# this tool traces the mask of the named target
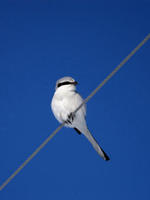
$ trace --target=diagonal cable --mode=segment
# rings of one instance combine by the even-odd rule
[[[133,50],[129,53],[127,57],[125,57],[121,63],[106,77],[97,87],[83,102],[74,112],[75,114],[83,105],[83,104],[87,103],[103,86],[118,72],[131,57],[147,42],[150,38],[150,34],[148,34]],[[44,148],[44,147],[56,134],[65,124],[65,122],[64,122],[50,135],[48,137],[32,154],[17,168],[1,185],[0,188],[1,191],[18,173],[34,158],[37,155],[40,150]]]

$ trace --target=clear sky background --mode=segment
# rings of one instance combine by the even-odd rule
[[[90,93],[150,31],[150,0],[116,1],[89,1],[85,0],[67,1],[46,1],[0,1],[0,8],[0,184],[49,136],[49,134],[59,126],[51,111],[50,104],[54,91],[56,80],[64,76],[71,76],[79,82],[77,89],[85,99]],[[111,158],[109,163],[100,158],[83,135],[79,136],[73,129],[63,128],[48,144],[13,180],[0,194],[0,200],[34,200],[48,199],[57,200],[63,199],[68,200],[89,200],[94,199],[111,200],[141,199],[150,200],[150,96],[150,42],[148,42],[87,104],[87,120],[88,126],[94,136]]]

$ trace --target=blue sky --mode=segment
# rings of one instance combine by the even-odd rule
[[[50,104],[54,91],[56,80],[64,76],[71,76],[79,82],[77,89],[85,99],[90,93],[150,31],[149,21],[150,17],[150,0],[128,1],[59,1],[55,1],[5,1],[0,3],[0,98],[0,184],[49,136],[49,134],[59,126],[51,111]],[[148,42],[87,104],[87,120],[88,126],[94,136],[111,158],[110,162],[103,161],[93,149],[84,136],[79,136],[73,129],[63,128],[33,160],[7,186],[0,194],[0,200],[6,200],[61,199],[87,199],[101,199],[105,200],[112,199],[118,200],[131,199],[150,199],[150,192],[149,188],[150,182],[150,152],[149,148],[150,134],[149,122],[150,104],[150,59],[150,42]]]

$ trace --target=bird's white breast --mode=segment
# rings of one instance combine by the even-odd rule
[[[56,90],[56,91],[53,97],[51,105],[52,110],[54,114],[54,115],[59,122],[62,123],[68,119],[68,115],[73,112],[80,106],[83,101],[82,97],[76,92],[74,91],[64,92],[60,92]],[[83,105],[79,111],[76,113],[81,114],[84,118],[86,111],[85,106]]]

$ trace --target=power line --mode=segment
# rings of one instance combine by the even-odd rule
[[[116,74],[124,65],[143,45],[150,39],[150,34],[148,34],[133,50],[129,53],[127,57],[125,57],[121,63],[106,77],[98,86],[83,102],[74,112],[75,114],[83,105],[83,104],[87,103],[98,91],[99,90]],[[50,135],[48,137],[31,155],[11,174],[13,175],[11,175],[4,181],[0,187],[0,190],[2,190],[17,174],[33,159],[38,153],[56,134],[65,124],[65,122],[64,122]]]

